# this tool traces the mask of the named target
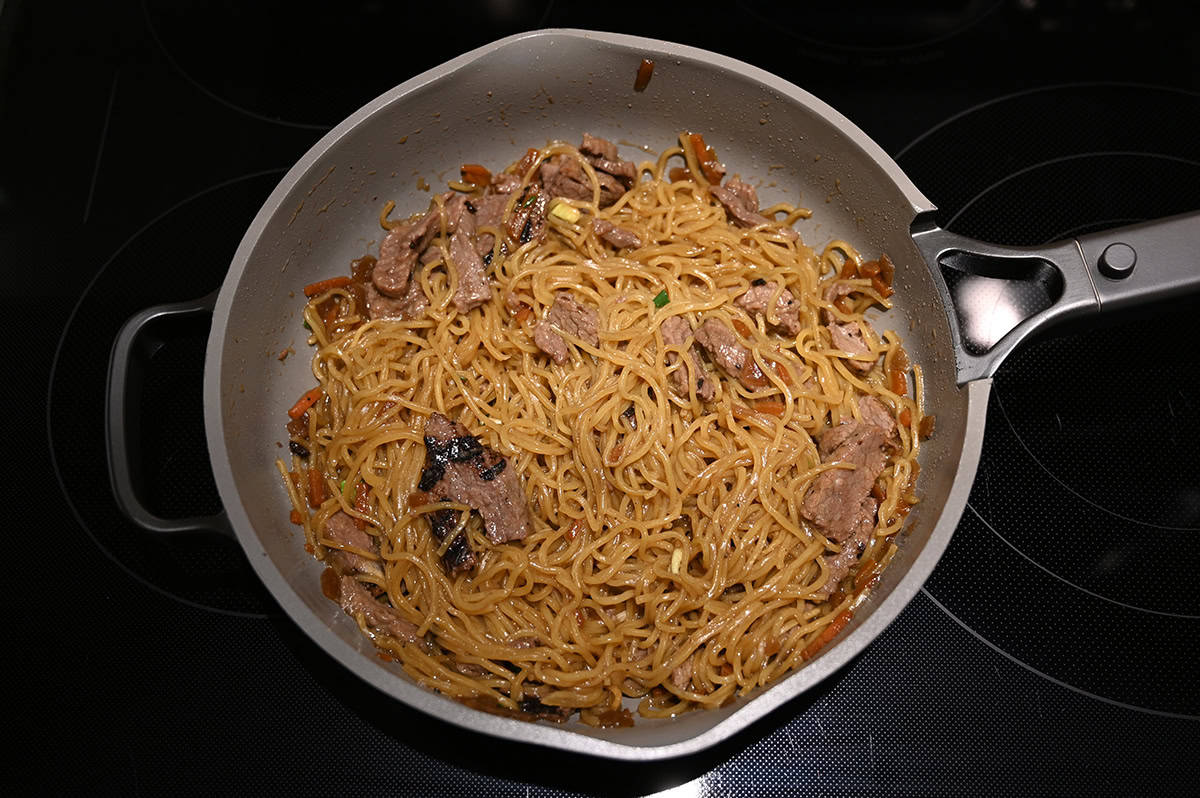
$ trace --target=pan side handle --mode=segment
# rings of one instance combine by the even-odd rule
[[[119,508],[134,523],[148,532],[167,537],[198,533],[212,533],[233,537],[232,527],[223,511],[213,515],[173,519],[161,518],[145,506],[140,495],[140,469],[136,461],[141,420],[134,409],[140,392],[146,351],[154,348],[152,329],[163,321],[201,314],[211,314],[217,297],[217,291],[195,301],[155,306],[139,312],[126,321],[116,338],[110,356],[106,400],[106,444],[111,486]]]
[[[1033,333],[1093,314],[1126,311],[1200,292],[1200,211],[1161,220],[1104,231],[1039,247],[1006,247],[968,238],[939,228],[928,213],[915,219],[911,237],[934,273],[934,281],[948,315],[956,354],[959,384],[993,376],[1000,363]]]

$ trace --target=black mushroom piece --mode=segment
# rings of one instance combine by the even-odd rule
[[[436,501],[451,501],[464,504],[479,512],[488,539],[495,544],[524,539],[531,531],[532,522],[520,476],[498,452],[482,444],[462,425],[434,412],[425,425],[426,462],[418,488],[426,492]]]

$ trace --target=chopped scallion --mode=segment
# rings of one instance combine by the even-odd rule
[[[664,289],[654,297],[653,302],[656,308],[663,308],[669,301],[668,291]]]

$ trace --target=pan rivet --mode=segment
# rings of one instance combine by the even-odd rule
[[[1112,279],[1123,279],[1130,275],[1136,263],[1136,253],[1132,247],[1126,244],[1118,242],[1108,245],[1101,254],[1098,261],[1098,268],[1103,275]]]

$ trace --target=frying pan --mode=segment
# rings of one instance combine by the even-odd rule
[[[140,504],[128,459],[126,391],[136,341],[154,321],[206,306],[155,307],[131,319],[114,344],[109,391],[110,467],[118,503],[139,524],[167,535],[205,529],[232,530],[258,575],[291,618],[331,656],[386,695],[452,723],[496,736],[612,758],[643,760],[690,754],[718,742],[816,684],[860,652],[891,622],[921,587],[947,545],[966,501],[978,463],[991,377],[1002,359],[1035,330],[1065,319],[1114,310],[1200,288],[1200,269],[1193,254],[1200,245],[1200,214],[1086,236],[1037,249],[992,246],[941,230],[932,219],[933,206],[879,147],[835,110],[803,90],[755,67],[703,50],[644,38],[574,30],[548,30],[504,38],[413,78],[361,108],[322,138],[281,180],[245,233],[215,302],[204,376],[205,419],[210,456],[226,516],[172,521],[156,518]],[[416,179],[442,186],[462,162],[502,165],[550,139],[578,140],[584,131],[621,143],[625,158],[645,157],[634,146],[662,149],[683,130],[702,131],[733,172],[767,181],[759,190],[765,205],[784,198],[814,208],[813,219],[797,224],[804,241],[818,248],[834,237],[846,237],[865,253],[887,252],[896,264],[894,308],[872,319],[877,330],[898,330],[912,359],[924,367],[927,411],[937,414],[936,435],[922,446],[921,503],[912,510],[898,554],[871,596],[839,637],[796,673],[725,707],[664,720],[639,719],[632,729],[595,729],[574,721],[562,726],[526,723],[473,710],[419,686],[395,665],[383,662],[352,620],[319,590],[320,565],[304,551],[274,465],[286,407],[313,383],[301,325],[299,286],[346,270],[348,262],[379,245],[378,208],[394,198],[399,216],[421,210],[429,204]],[[654,76],[644,92],[633,91],[635,71],[643,57],[655,60]],[[298,353],[281,364],[276,355],[291,344]]]

